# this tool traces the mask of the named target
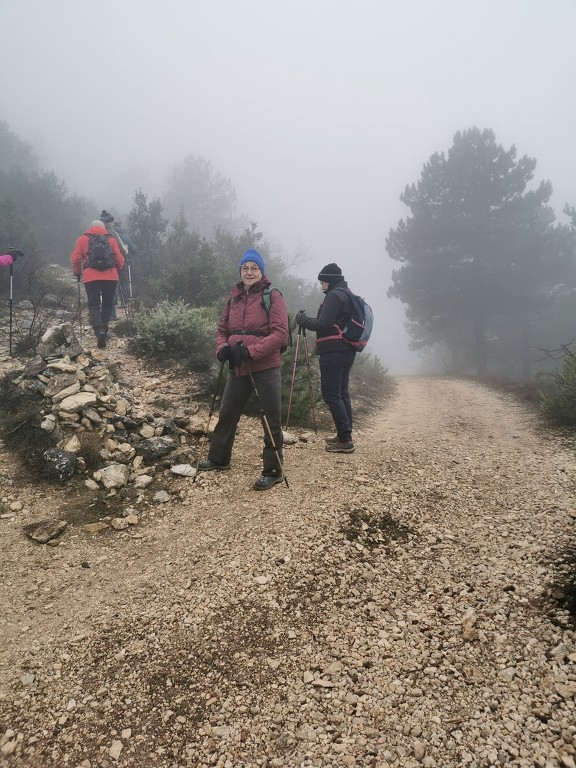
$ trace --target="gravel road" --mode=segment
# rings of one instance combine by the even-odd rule
[[[558,560],[573,540],[575,455],[565,440],[540,430],[534,416],[514,399],[467,381],[417,377],[399,379],[398,395],[355,438],[356,452],[350,456],[325,453],[323,434],[286,449],[288,483],[261,494],[250,490],[259,466],[260,426],[251,419],[242,420],[231,472],[170,479],[170,501],[143,509],[138,527],[92,535],[71,524],[57,547],[35,545],[22,535],[21,525],[57,509],[59,495],[8,486],[2,496],[23,502],[25,513],[1,521],[0,705],[2,728],[0,764],[9,768],[80,767],[180,768],[197,766],[305,768],[338,767],[576,766],[576,636],[568,615],[548,600],[559,570]],[[2,476],[10,475],[10,456],[0,452]]]

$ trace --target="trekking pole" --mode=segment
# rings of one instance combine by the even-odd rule
[[[118,279],[117,286],[118,290],[121,300],[122,306],[125,312],[126,316],[126,320],[131,324],[131,319],[128,308],[128,305],[125,300],[120,281]]]
[[[80,287],[82,275],[76,277],[77,283],[77,296],[78,306],[79,330],[80,341],[82,344],[83,336],[82,316],[81,305],[81,291]]]
[[[315,399],[313,389],[310,359],[307,342],[306,333],[306,329],[302,327],[302,332],[304,344],[305,357],[305,361],[307,369],[308,378],[309,394],[310,403],[314,428],[316,435],[318,431],[315,404]]]
[[[129,297],[131,301],[133,298],[132,282],[131,273],[131,266],[129,260],[127,263],[128,280],[129,284]]]
[[[12,344],[13,322],[13,262],[9,267],[9,356],[12,357]]]
[[[209,410],[208,417],[205,430],[202,436],[198,454],[198,459],[196,464],[195,471],[192,481],[194,483],[198,474],[198,470],[204,447],[204,443],[207,435],[208,435],[210,423],[219,391],[224,369],[225,361],[221,361],[220,367],[216,385]]]
[[[264,427],[264,430],[270,440],[271,446],[275,454],[282,477],[287,487],[289,486],[279,454],[277,446],[275,444],[269,424],[268,420],[263,410],[253,375],[249,361],[247,359],[245,362],[260,411],[261,420]],[[240,345],[242,342],[238,342]]]
[[[293,368],[291,381],[289,393],[289,397],[287,411],[285,426],[287,430],[291,411],[291,407],[295,382],[298,361],[299,349],[302,327],[298,326],[297,338],[296,342]]]

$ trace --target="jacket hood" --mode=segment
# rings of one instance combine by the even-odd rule
[[[105,228],[97,226],[92,226],[94,227],[90,227],[86,230],[86,234],[102,234],[104,235],[109,234]]]

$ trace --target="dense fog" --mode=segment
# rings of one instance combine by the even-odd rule
[[[313,280],[324,263],[337,261],[353,289],[373,304],[377,322],[371,348],[395,374],[418,370],[423,360],[408,350],[402,303],[386,297],[394,265],[386,254],[385,237],[408,212],[399,198],[407,184],[415,183],[431,154],[449,150],[455,132],[476,126],[494,131],[497,141],[537,160],[534,183],[549,179],[554,189],[550,203],[561,220],[564,204],[576,205],[576,105],[570,88],[576,69],[576,4],[571,0],[466,0],[406,0],[292,0],[288,2],[217,0],[82,0],[1,0],[2,64],[0,71],[0,118],[38,153],[42,167],[53,169],[72,191],[97,201],[97,206],[123,214],[130,209],[135,189],[162,197],[174,167],[189,155],[206,158],[217,173],[229,179],[236,193],[237,214],[253,220],[296,271]]]

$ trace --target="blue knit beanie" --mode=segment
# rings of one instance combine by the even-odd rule
[[[260,254],[254,249],[248,249],[243,255],[240,261],[239,266],[239,270],[245,262],[252,262],[256,264],[259,268],[263,275],[265,274],[265,269],[263,260]]]

